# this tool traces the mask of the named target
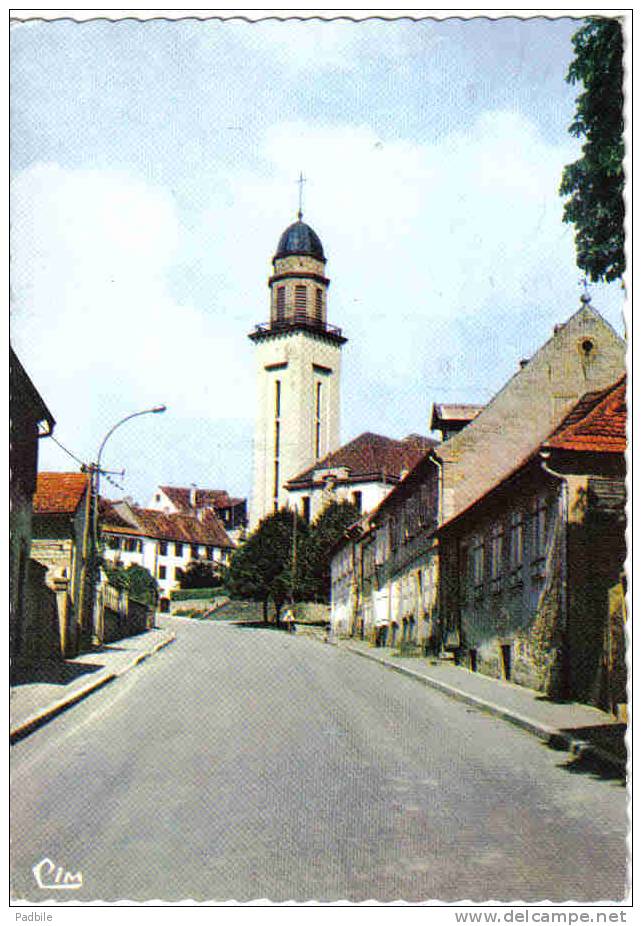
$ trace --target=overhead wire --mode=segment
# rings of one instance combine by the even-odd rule
[[[70,451],[53,435],[49,435],[50,439],[54,441],[64,452],[78,463],[84,468],[88,468],[88,464],[83,461],[78,457]]]

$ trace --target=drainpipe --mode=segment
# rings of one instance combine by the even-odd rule
[[[562,559],[562,579],[561,588],[563,624],[563,650],[562,663],[564,678],[564,687],[568,688],[569,674],[569,623],[568,576],[568,565],[569,561],[568,548],[569,535],[568,531],[569,497],[568,482],[565,475],[550,468],[547,463],[551,455],[550,450],[543,450],[539,452],[541,469],[559,482],[561,489],[561,513],[563,522]],[[568,692],[566,690],[561,693],[565,696]]]
[[[438,476],[438,487],[437,498],[438,504],[437,521],[439,527],[443,521],[444,511],[444,491],[443,468],[443,461],[435,453],[430,457],[436,465],[439,471]]]

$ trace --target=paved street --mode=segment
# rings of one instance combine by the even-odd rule
[[[336,647],[274,631],[168,619],[166,624],[179,634],[175,643],[13,747],[12,795],[14,895],[28,900],[227,900],[420,900],[589,901],[621,899],[626,892],[626,793],[621,783],[590,769],[568,767],[568,755],[554,751],[526,733]],[[45,856],[71,872],[83,871],[83,888],[73,891],[39,891],[30,869]]]

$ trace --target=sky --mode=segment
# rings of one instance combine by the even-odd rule
[[[140,417],[118,429],[106,446],[102,465],[127,474],[105,493],[147,503],[156,484],[214,486],[247,497],[251,492],[255,381],[253,346],[246,335],[269,316],[267,280],[279,235],[297,217],[299,172],[304,172],[304,218],[322,238],[330,279],[328,321],[343,328],[342,443],[367,430],[398,438],[413,432],[427,434],[432,402],[485,402],[579,305],[582,273],[576,268],[572,226],[563,223],[559,185],[562,167],[580,156],[581,142],[568,134],[578,88],[565,83],[577,19],[473,20],[262,21],[37,21],[14,24],[12,34],[12,263],[11,338],[16,351],[56,419],[55,437],[80,460],[92,461],[108,428],[129,413],[165,402],[167,413]],[[616,283],[590,286],[593,305],[623,334],[624,290]],[[74,470],[78,466],[50,439],[40,443],[40,469]]]

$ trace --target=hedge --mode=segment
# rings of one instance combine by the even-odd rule
[[[224,596],[224,592],[221,587],[216,588],[205,588],[183,589],[174,590],[170,592],[170,596],[171,600],[176,601],[190,600],[213,599]]]

